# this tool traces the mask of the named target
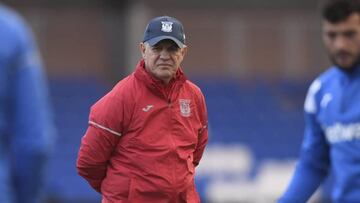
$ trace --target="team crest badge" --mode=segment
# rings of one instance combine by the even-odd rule
[[[190,100],[186,99],[180,99],[179,101],[180,107],[180,111],[182,116],[185,117],[189,117],[191,115]]]
[[[173,22],[164,21],[160,22],[162,23],[162,28],[160,29],[164,32],[172,32],[172,26]]]

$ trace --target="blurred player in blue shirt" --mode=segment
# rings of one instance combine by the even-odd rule
[[[278,202],[285,203],[305,203],[323,181],[330,171],[334,174],[334,187],[332,193],[332,201],[338,203],[351,203],[360,202],[360,0],[328,0],[324,5],[322,13],[323,21],[323,40],[331,60],[334,65],[316,79],[310,87],[306,98],[304,107],[305,113],[305,133],[300,158],[291,182],[282,198]]]
[[[43,184],[44,167],[53,138],[53,122],[49,110],[49,105],[46,82],[38,51],[30,29],[18,14],[6,7],[0,4],[0,203],[37,203],[41,201],[41,188]]]

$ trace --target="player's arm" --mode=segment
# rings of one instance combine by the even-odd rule
[[[16,30],[14,30],[13,43],[16,47],[11,58],[11,82],[12,82],[10,94],[12,116],[10,120],[12,137],[11,135],[12,169],[15,180],[15,186],[18,193],[18,202],[33,202],[38,201],[39,195],[43,182],[45,164],[54,139],[54,125],[49,102],[47,83],[38,51],[31,30],[19,18],[18,21],[14,20],[13,23],[17,22],[19,25],[13,25]]]
[[[316,102],[316,92],[320,89],[319,84],[316,80],[310,88],[305,104],[305,128],[304,137],[300,157],[291,181],[286,191],[283,196],[279,201],[279,203],[302,203],[307,201],[319,186],[327,175],[328,173],[330,163],[329,154],[329,147],[323,131],[316,118],[317,105]]]
[[[89,183],[96,191],[101,192],[101,184],[106,175],[108,163],[115,148],[119,140],[122,135],[124,114],[123,107],[123,103],[119,100],[115,98],[112,92],[111,92],[98,101],[91,109],[88,128],[84,136],[83,136],[77,160],[77,167],[79,175],[86,179]]]
[[[204,151],[206,145],[208,141],[208,118],[206,105],[204,97],[200,92],[200,101],[199,105],[200,113],[201,126],[199,130],[198,128],[198,143],[195,151],[194,152],[194,161],[193,159],[194,166],[197,166],[199,163]]]
[[[93,188],[100,193],[101,191],[101,184],[106,175],[107,168],[108,162],[113,151],[119,139],[119,135],[109,132],[94,124],[90,124],[82,140],[81,145],[78,156],[77,163],[78,172],[82,177],[86,179]]]

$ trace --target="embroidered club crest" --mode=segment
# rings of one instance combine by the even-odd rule
[[[180,99],[179,101],[180,107],[180,111],[182,116],[185,117],[189,117],[191,115],[190,100],[186,99]]]
[[[161,21],[162,25],[161,31],[166,32],[172,32],[172,26],[173,22],[163,21]]]

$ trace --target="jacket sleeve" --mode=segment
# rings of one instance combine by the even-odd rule
[[[204,97],[202,93],[200,91],[200,99],[199,106],[200,118],[201,126],[198,130],[198,143],[194,152],[194,158],[193,162],[194,166],[197,166],[199,163],[204,151],[206,145],[208,141],[208,118],[206,105]]]
[[[91,109],[89,120],[89,126],[84,136],[83,136],[77,160],[77,167],[79,175],[86,179],[95,190],[101,193],[101,183],[106,175],[108,163],[115,148],[122,134],[124,117],[123,102],[115,97],[112,92],[110,92],[96,103]]]
[[[282,203],[298,203],[306,202],[320,185],[328,173],[330,163],[329,154],[329,146],[322,129],[316,119],[316,108],[315,95],[311,91],[315,89],[311,87],[305,102],[305,127],[304,138],[301,151],[300,158],[290,183],[282,198],[277,202]]]
[[[42,193],[41,188],[43,187],[46,162],[49,156],[54,140],[54,125],[50,105],[46,78],[40,58],[36,43],[31,30],[20,17],[16,20],[12,21],[15,30],[12,43],[17,46],[16,50],[12,53],[10,65],[11,69],[10,80],[11,84],[10,99],[10,114],[11,118],[9,119],[11,136],[10,138],[11,142],[10,148],[12,157],[11,162],[13,177],[19,203],[20,202],[38,202]]]

